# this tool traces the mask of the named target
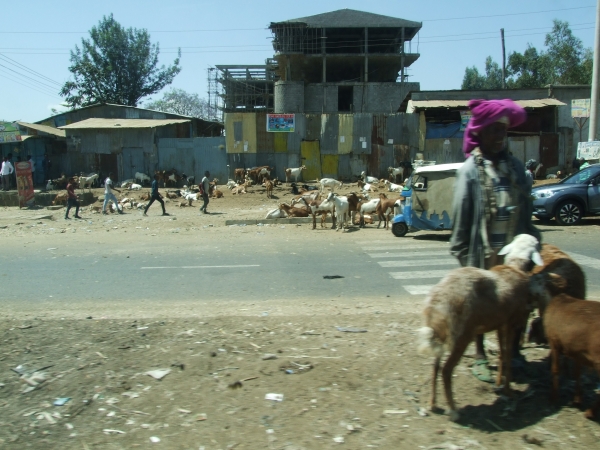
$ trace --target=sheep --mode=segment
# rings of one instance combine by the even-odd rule
[[[298,178],[301,174],[303,170],[306,170],[306,166],[302,165],[301,167],[297,168],[286,168],[285,170],[286,182],[289,182],[290,178],[294,176],[294,182],[297,182]]]
[[[431,290],[427,297],[424,312],[426,326],[418,330],[419,351],[432,353],[434,357],[432,388],[430,406],[435,409],[436,401],[436,388],[441,358],[446,347],[451,353],[441,370],[451,420],[455,421],[459,418],[452,394],[452,373],[467,347],[478,334],[497,330],[500,349],[497,383],[499,386],[504,375],[504,391],[508,392],[510,384],[510,365],[513,337],[513,329],[524,324],[537,299],[534,293],[540,290],[537,286],[530,285],[530,277],[525,271],[532,262],[541,266],[542,262],[538,249],[539,244],[536,238],[528,235],[521,234],[499,251],[498,255],[505,255],[505,263],[488,270],[471,267],[463,267],[452,271],[435,286]]]
[[[565,289],[568,280],[557,274],[547,272],[533,275],[532,280],[539,278],[544,282],[549,294],[554,296],[548,303],[543,316],[543,322],[551,353],[552,388],[552,398],[555,403],[558,399],[559,377],[559,359],[562,354],[574,360],[574,372],[576,381],[575,394],[573,403],[577,405],[581,404],[581,393],[580,378],[581,366],[592,367],[600,376],[600,328],[598,324],[600,320],[600,303],[577,298],[561,292]],[[585,412],[585,417],[592,420],[600,410],[600,396],[595,404]]]
[[[365,183],[373,183],[378,184],[380,180],[375,177],[367,176],[365,171],[361,172],[361,177]]]
[[[150,183],[151,181],[150,177],[144,173],[138,172],[136,172],[134,177],[135,181],[139,181],[139,184],[142,185],[146,182]]]
[[[308,217],[308,212],[306,209],[293,207],[285,203],[281,203],[283,204],[280,204],[280,209],[284,210],[286,214],[290,217]]]
[[[384,185],[388,186],[388,191],[391,192],[401,192],[404,186],[389,182],[391,181],[385,180],[384,180]]]
[[[336,187],[342,188],[343,184],[343,183],[334,179],[330,178],[324,178],[320,180],[318,179],[317,178],[317,183],[321,185],[319,189],[322,193],[326,187],[330,188],[331,192],[334,192]]]

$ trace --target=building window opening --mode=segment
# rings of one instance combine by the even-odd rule
[[[338,86],[338,111],[342,112],[352,112],[353,96],[353,86]]]

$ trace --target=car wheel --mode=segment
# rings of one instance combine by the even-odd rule
[[[402,237],[406,235],[408,231],[408,228],[405,222],[399,222],[397,223],[392,224],[392,233],[397,237]]]
[[[579,203],[571,200],[567,200],[559,204],[559,205],[556,211],[555,218],[558,224],[565,226],[574,225],[580,222],[583,216],[583,209]]]

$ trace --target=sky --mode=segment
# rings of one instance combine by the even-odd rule
[[[208,98],[207,69],[218,64],[261,64],[273,54],[269,24],[346,8],[370,12],[424,23],[420,33],[412,42],[411,51],[420,53],[420,58],[409,68],[410,82],[420,82],[421,90],[460,89],[466,66],[476,66],[483,72],[486,57],[491,56],[500,64],[502,56],[500,30],[504,27],[507,57],[513,51],[523,52],[529,43],[540,50],[544,48],[545,34],[551,30],[553,19],[568,21],[575,35],[581,39],[585,47],[593,47],[596,2],[592,0],[412,0],[382,0],[376,1],[338,0],[290,2],[259,0],[231,0],[215,1],[193,0],[106,0],[100,1],[20,0],[17,7],[4,8],[5,17],[0,28],[0,120],[36,122],[50,116],[52,108],[63,109],[58,91],[71,75],[68,69],[71,50],[89,35],[89,30],[105,16],[112,13],[121,26],[148,29],[152,40],[160,44],[160,64],[171,65],[180,47],[182,70],[169,87],[178,88]],[[160,99],[163,93],[156,93],[151,98]]]

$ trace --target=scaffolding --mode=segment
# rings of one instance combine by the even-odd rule
[[[214,107],[214,111],[219,111],[220,117],[215,119],[222,121],[222,113],[227,112],[272,112],[274,104],[274,83],[278,78],[276,74],[277,64],[274,59],[268,59],[264,65],[218,65],[208,69],[209,105]]]

